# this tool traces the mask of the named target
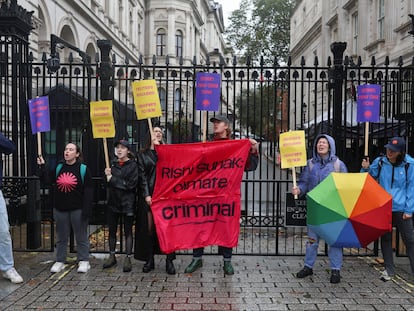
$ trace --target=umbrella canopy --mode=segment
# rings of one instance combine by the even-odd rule
[[[320,183],[320,184],[307,194],[307,225],[331,246],[338,247],[365,247],[371,242],[375,240],[385,233],[391,231],[392,227],[392,197],[367,173],[332,173]]]

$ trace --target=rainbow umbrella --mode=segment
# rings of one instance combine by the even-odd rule
[[[365,247],[371,242],[377,239],[385,233],[391,231],[392,227],[392,197],[367,173],[330,173],[320,184],[307,194],[307,225],[331,246],[338,247]]]

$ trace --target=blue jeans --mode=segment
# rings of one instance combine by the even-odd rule
[[[412,275],[414,276],[414,241],[413,220],[412,218],[403,220],[403,212],[392,212],[392,221],[393,227],[396,227],[401,235],[402,239],[406,246],[406,252],[410,262]],[[395,275],[395,269],[393,257],[392,240],[392,231],[384,234],[381,238],[381,247],[383,255],[385,269],[390,276]]]
[[[0,271],[6,271],[14,266],[13,254],[12,249],[12,242],[10,233],[9,228],[9,224],[7,210],[5,201],[1,189],[0,192]]]
[[[60,211],[54,208],[54,218],[56,222],[57,243],[56,244],[56,262],[65,262],[67,254],[68,241],[72,228],[75,236],[77,251],[77,259],[80,261],[89,261],[89,241],[87,233],[88,220],[82,216],[82,210],[80,209],[75,210],[71,211]]]
[[[306,249],[305,260],[304,265],[310,268],[313,268],[315,262],[317,257],[318,252],[319,240],[319,236],[308,227],[308,240],[306,243]],[[343,257],[342,248],[333,247],[329,246],[328,250],[328,254],[330,261],[330,268],[333,270],[340,270],[342,266]]]

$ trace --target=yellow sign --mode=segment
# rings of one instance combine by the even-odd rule
[[[279,138],[279,142],[281,161],[281,167],[282,169],[295,167],[300,166],[306,166],[307,162],[306,150],[305,141],[305,131],[288,131],[290,132],[281,133]]]
[[[107,100],[105,101],[100,101],[90,102],[90,116],[92,125],[93,137],[96,138],[111,138],[115,136],[115,128],[113,116],[112,104],[112,100]]]
[[[156,84],[155,80],[141,80],[132,82],[132,86],[135,108],[138,120],[147,119],[161,116],[162,114],[160,105],[160,101]]]

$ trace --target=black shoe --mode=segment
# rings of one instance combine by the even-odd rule
[[[172,260],[168,259],[166,259],[166,270],[167,274],[172,275],[176,274],[176,271]]]
[[[331,283],[335,284],[340,282],[340,271],[338,270],[331,270],[331,272],[330,283]]]
[[[110,268],[116,265],[117,263],[116,259],[115,254],[111,253],[109,257],[104,261],[103,268],[104,269]]]
[[[310,275],[313,275],[313,269],[310,268],[306,266],[296,274],[297,279],[298,278],[304,278]]]
[[[149,272],[155,268],[154,262],[154,258],[152,257],[151,259],[146,261],[144,265],[142,270],[144,273],[148,273]]]
[[[228,275],[233,275],[234,273],[234,269],[230,261],[224,261],[224,264],[223,269],[225,274]]]
[[[191,273],[195,272],[198,268],[202,267],[202,259],[193,259],[189,265],[186,268],[184,272],[187,273]]]
[[[123,268],[123,272],[130,272],[132,270],[132,266],[131,261],[129,256],[124,259]]]

